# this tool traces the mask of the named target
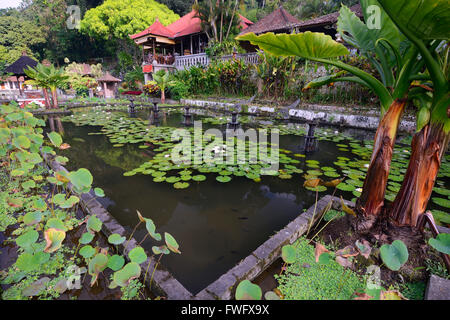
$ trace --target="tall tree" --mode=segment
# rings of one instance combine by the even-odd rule
[[[197,16],[202,20],[202,28],[207,35],[209,40],[215,43],[221,43],[224,41],[229,40],[230,35],[237,33],[240,22],[238,12],[240,1],[238,0],[221,0],[217,1],[209,0],[205,0],[195,4],[193,7],[197,12]]]
[[[0,16],[0,59],[5,61],[11,63],[18,59],[24,51],[30,56],[34,56],[33,53],[37,47],[46,42],[45,35],[42,29],[32,22],[21,18],[15,14],[13,15],[6,15]]]
[[[107,0],[102,4],[95,8],[88,10],[81,22],[81,32],[85,33],[95,38],[109,39],[113,38],[120,39],[128,39],[128,36],[143,30],[153,23],[157,17],[163,25],[167,25],[179,19],[179,15],[176,14],[165,5],[153,0]]]

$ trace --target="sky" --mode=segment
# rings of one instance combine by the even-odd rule
[[[21,1],[22,0],[0,0],[0,9],[11,7],[18,7],[20,5]]]

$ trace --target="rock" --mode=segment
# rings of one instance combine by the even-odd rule
[[[444,279],[439,277],[435,275],[432,275],[429,280],[425,295],[425,300],[450,300],[450,280]]]

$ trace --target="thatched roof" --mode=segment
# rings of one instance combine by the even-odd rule
[[[339,11],[336,11],[336,12],[322,16],[316,18],[301,22],[295,26],[298,31],[301,32],[307,31],[313,28],[325,26],[329,25],[333,25],[338,22],[337,21],[339,16]],[[352,11],[360,18],[363,17],[362,9],[361,8],[360,3],[349,8]]]
[[[37,66],[38,62],[34,60],[26,55],[23,55],[17,60],[6,68],[5,71],[7,73],[11,73],[16,76],[24,76],[25,74],[24,69],[27,69],[28,67],[29,66],[33,68]]]
[[[99,78],[95,79],[99,82],[121,82],[121,80],[112,76],[108,71],[107,73],[103,75]]]
[[[287,30],[291,29],[301,22],[296,18],[290,14],[281,6],[271,13],[252,25],[247,28],[240,33],[240,35],[252,32],[256,34],[260,34],[268,32],[274,32]]]

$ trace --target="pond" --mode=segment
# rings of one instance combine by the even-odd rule
[[[64,131],[64,140],[72,146],[62,153],[71,160],[64,166],[71,170],[83,167],[89,169],[94,177],[94,185],[104,189],[106,197],[99,200],[105,207],[130,233],[138,221],[136,209],[145,217],[153,219],[159,233],[168,232],[178,240],[182,254],[165,256],[161,262],[191,293],[196,294],[218,278],[306,209],[315,203],[317,197],[333,193],[349,200],[358,197],[371,152],[371,145],[374,132],[359,130],[348,130],[333,128],[317,128],[318,150],[309,154],[303,153],[304,136],[309,125],[294,123],[277,123],[260,118],[240,117],[243,129],[279,128],[280,170],[274,176],[257,174],[262,165],[235,166],[222,164],[208,169],[201,165],[176,168],[165,159],[174,146],[169,138],[174,129],[182,126],[183,115],[181,111],[173,110],[162,111],[159,126],[149,124],[149,112],[142,111],[131,117],[125,112],[106,112],[100,108],[76,110],[74,116],[65,117],[56,127]],[[409,155],[407,147],[401,146],[394,152],[393,173],[390,178],[386,197],[392,199],[399,188]],[[203,110],[191,110],[195,120],[202,120],[203,129],[217,128],[224,132],[230,117],[219,113],[207,113]],[[320,177],[327,182],[344,176],[348,178],[336,189],[323,187],[316,192],[303,186],[306,178]],[[448,190],[448,167],[446,163],[437,185],[437,189]],[[155,242],[148,238],[141,244],[150,253]],[[146,233],[145,228],[139,228],[134,236],[139,242]],[[432,207],[445,214],[445,209],[430,201]],[[447,196],[436,193],[437,197],[449,200]]]

